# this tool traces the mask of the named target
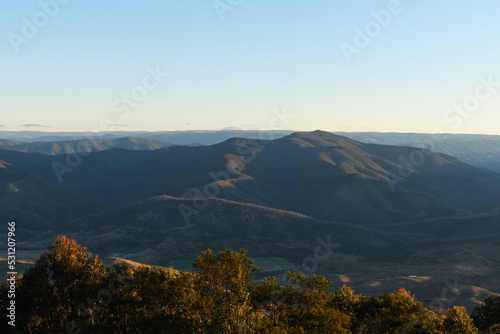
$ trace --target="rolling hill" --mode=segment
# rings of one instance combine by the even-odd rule
[[[51,155],[77,153],[83,153],[96,152],[110,149],[111,148],[119,148],[131,150],[152,150],[165,148],[173,146],[172,144],[159,141],[141,138],[127,137],[109,140],[105,139],[87,139],[64,141],[53,141],[21,142],[17,141],[0,139],[0,148],[7,148],[14,149],[21,152],[32,153],[42,153]]]
[[[5,220],[16,220],[23,223],[18,227],[30,236],[34,236],[41,231],[49,231],[55,229],[63,223],[87,214],[88,212],[102,208],[105,201],[103,197],[69,185],[57,183],[42,175],[25,171],[7,162],[0,160],[0,216]]]
[[[392,245],[401,244],[403,239],[384,233],[349,224],[322,222],[294,212],[270,208],[253,204],[241,203],[222,199],[212,198],[208,206],[187,223],[179,209],[180,205],[190,205],[192,201],[168,196],[157,196],[77,220],[59,229],[60,233],[73,237],[86,244],[92,249],[107,256],[123,257],[134,261],[167,266],[172,259],[195,257],[203,250],[208,248],[222,250],[228,247],[235,249],[244,248],[261,257],[270,255],[284,257],[297,261],[312,247],[318,244],[317,238],[328,238],[334,246],[332,251],[364,254],[369,248],[373,255]],[[49,239],[30,244],[31,250],[40,247]]]
[[[15,148],[0,149],[0,214],[4,220],[16,220],[21,254],[28,252],[30,256],[45,248],[56,234],[64,234],[75,238],[94,252],[141,263],[167,266],[174,260],[188,261],[205,249],[246,248],[254,258],[285,258],[295,271],[312,270],[304,263],[318,261],[318,271],[339,285],[347,282],[361,292],[379,294],[403,284],[424,298],[438,298],[443,280],[460,277],[465,285],[463,304],[480,300],[479,291],[495,291],[495,287],[487,284],[497,275],[500,227],[500,186],[498,174],[465,163],[452,156],[412,147],[364,143],[322,131],[294,133],[274,140],[234,138],[209,146],[178,146],[156,150],[136,150],[113,148],[87,154],[59,181],[53,170],[53,163],[68,164],[66,154],[29,153]],[[415,166],[401,165],[402,159],[414,161],[416,156],[424,157]],[[330,239],[331,252],[325,253],[321,244]],[[396,184],[390,182],[394,175],[400,176]],[[408,279],[416,273],[421,279]]]
[[[18,148],[23,151],[53,154],[70,153],[76,150],[92,150],[93,152],[113,147],[119,148],[147,150],[160,148],[166,145],[195,145],[212,145],[233,138],[240,137],[256,139],[276,139],[293,133],[293,131],[285,130],[222,130],[220,131],[160,131],[156,132],[122,131],[103,132],[101,139],[95,140],[95,133],[23,131],[17,132],[0,131],[0,143],[0,147],[9,148]],[[421,133],[392,133],[370,132],[334,132],[338,134],[365,143],[402,146],[423,147],[441,153],[451,155],[474,166],[486,168],[496,172],[500,172],[500,136],[496,135],[461,134],[452,134],[448,133],[436,135]],[[84,144],[80,143],[75,144],[75,142],[82,142],[82,138],[91,141]]]
[[[237,138],[230,139],[222,143],[206,147],[175,148],[155,155],[133,166],[112,173],[90,185],[93,190],[103,194],[113,202],[121,204],[143,198],[166,194],[178,197],[204,196],[205,190],[216,192],[217,197],[298,212],[320,220],[345,222],[366,225],[390,222],[414,221],[434,217],[444,217],[464,215],[482,202],[499,193],[500,183],[497,174],[475,168],[452,157],[424,150],[425,161],[414,169],[401,168],[408,176],[391,189],[389,174],[400,175],[400,157],[411,157],[416,148],[366,144],[325,132],[318,131],[313,133],[298,133],[271,141]],[[497,208],[482,206],[483,213],[494,213]]]
[[[269,141],[241,138],[232,138],[216,145],[187,147],[177,146],[167,150],[137,151],[122,149],[110,149],[85,155],[77,166],[71,166],[60,183],[53,168],[54,162],[67,167],[67,156],[22,152],[15,150],[0,149],[0,159],[4,160],[2,169],[3,201],[10,210],[17,210],[24,215],[29,212],[56,225],[66,224],[70,220],[107,209],[115,208],[156,196],[166,195],[182,198],[194,198],[215,197],[241,203],[249,203],[299,213],[321,221],[332,221],[363,225],[398,223],[437,218],[498,214],[499,209],[494,199],[500,194],[500,180],[497,174],[470,166],[451,156],[409,147],[360,143],[348,138],[321,131],[309,133],[295,133],[285,137]],[[423,157],[417,166],[401,166],[402,159],[411,159],[416,153]],[[37,206],[32,203],[48,201],[46,205]],[[21,209],[27,205],[34,211]],[[398,183],[390,183],[396,176]]]

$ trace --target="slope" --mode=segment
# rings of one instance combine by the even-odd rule
[[[131,150],[152,150],[170,147],[174,144],[143,138],[125,137],[110,140],[102,139],[87,139],[64,141],[56,141],[48,142],[44,141],[30,142],[23,142],[8,140],[4,140],[0,139],[0,147],[16,149],[16,150],[29,153],[43,153],[52,155],[63,154],[96,152],[110,149],[111,148],[121,148]]]
[[[213,196],[241,202],[245,202],[298,212],[321,220],[365,224],[412,221],[438,217],[459,216],[500,193],[500,182],[496,174],[470,166],[453,157],[415,148],[365,144],[326,132],[317,131],[312,133],[297,133],[272,141],[262,141],[240,138],[230,139],[222,143],[206,147],[178,147],[156,154],[132,167],[112,173],[93,183],[91,187],[97,192],[104,194],[118,205],[145,198],[164,194],[190,198]],[[412,159],[416,154],[422,158],[417,166],[401,166],[401,161]],[[481,205],[481,213],[493,214],[499,211],[494,205]],[[395,185],[390,183],[395,177],[398,181]]]
[[[207,248],[222,250],[228,247],[235,249],[246,248],[255,256],[274,256],[300,261],[317,246],[321,246],[317,239],[320,238],[332,245],[330,252],[368,254],[374,255],[403,242],[402,238],[352,225],[335,223],[325,223],[297,213],[255,205],[219,199],[211,199],[210,204],[196,215],[192,216],[189,223],[185,221],[180,209],[179,205],[190,205],[192,201],[168,196],[158,196],[78,220],[57,231],[75,238],[97,252],[105,256],[120,257],[139,262],[166,266],[171,260],[194,257]],[[43,249],[45,243],[50,242],[49,238],[29,245],[31,249]]]

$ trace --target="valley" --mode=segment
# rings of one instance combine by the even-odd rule
[[[16,149],[0,149],[1,216],[18,223],[19,254],[29,264],[59,233],[73,238],[103,256],[152,265],[188,269],[190,260],[206,249],[247,249],[252,257],[260,260],[263,267],[262,276],[272,274],[282,278],[290,270],[324,275],[338,286],[346,284],[363,294],[378,295],[404,286],[426,303],[444,303],[465,305],[470,308],[482,301],[485,294],[498,293],[498,242],[500,238],[499,175],[485,169],[475,168],[449,155],[425,151],[426,160],[392,191],[386,173],[398,174],[400,155],[408,156],[416,148],[381,144],[368,144],[322,131],[307,133],[295,133],[273,140],[231,138],[215,145],[154,147],[134,149],[112,148],[90,153],[59,183],[51,167],[52,162],[65,163],[65,154],[32,153]],[[460,285],[458,291],[445,292],[450,281]]]

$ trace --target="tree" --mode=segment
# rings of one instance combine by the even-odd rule
[[[500,324],[500,296],[496,295],[489,295],[484,301],[481,306],[475,308],[471,316],[477,328],[481,330],[485,330],[493,326],[493,325]]]
[[[195,272],[177,271],[168,268],[141,266],[133,270],[123,263],[109,267],[73,240],[59,235],[24,276],[15,276],[16,302],[16,328],[8,327],[6,320],[0,324],[0,332],[23,333],[155,333],[264,334],[380,333],[475,334],[480,333],[463,307],[453,307],[440,316],[427,309],[404,289],[376,297],[357,295],[352,289],[344,286],[330,293],[331,282],[321,276],[289,272],[287,285],[279,285],[275,277],[266,277],[258,284],[252,283],[257,268],[244,249],[237,252],[228,249],[215,254],[210,250],[203,252],[194,262]],[[474,319],[484,334],[500,334],[500,324],[498,320],[500,297],[490,296],[473,313]],[[9,302],[7,282],[3,282],[0,291],[0,316],[4,317]]]
[[[445,318],[443,322],[442,331],[447,334],[475,334],[479,333],[478,329],[474,325],[473,321],[468,315],[465,307],[454,306],[453,308],[447,310],[445,314]]]
[[[217,256],[210,250],[204,251],[195,261],[193,266],[197,271],[197,277],[195,283],[195,289],[201,294],[200,298],[205,304],[209,312],[207,321],[210,325],[208,329],[209,333],[245,333],[251,322],[251,313],[252,309],[249,297],[249,287],[254,275],[258,270],[251,259],[247,257],[247,250],[241,249],[239,253],[228,249],[219,252]]]
[[[86,300],[89,296],[96,295],[106,280],[108,273],[107,268],[98,257],[88,253],[87,249],[79,245],[76,241],[63,236],[58,236],[55,240],[20,280],[16,298],[18,323],[23,324],[23,328],[19,327],[15,329],[21,333],[40,333],[59,332],[67,330],[73,330],[79,326],[76,322],[80,313],[91,310],[96,305],[87,305]]]
[[[192,287],[192,274],[184,272],[176,272],[168,268],[140,266],[134,272],[130,279],[121,281],[126,283],[118,290],[111,303],[103,310],[101,318],[94,328],[97,332],[106,333],[110,332],[177,333],[194,333],[197,328],[201,330],[200,324],[196,322],[197,309],[191,306],[199,301]]]
[[[487,330],[484,332],[487,334],[500,334],[500,324],[497,324],[492,326]]]
[[[323,277],[314,275],[308,277],[302,273],[294,273],[288,272],[290,284],[286,286],[280,286],[277,282],[275,277],[270,278],[266,278],[259,284],[255,285],[252,291],[253,299],[257,302],[258,308],[268,315],[273,322],[273,326],[269,330],[269,334],[273,330],[277,331],[284,330],[288,333],[349,333],[350,321],[350,317],[338,310],[330,306],[333,294],[327,291],[328,287],[333,284]]]
[[[356,313],[356,322],[353,328],[353,332],[360,333],[439,333],[437,330],[438,320],[434,313],[424,308],[422,303],[415,300],[415,298],[403,288],[395,292],[377,297],[365,297],[360,300],[358,309]]]
[[[341,311],[351,316],[355,314],[359,306],[362,296],[356,295],[353,289],[349,287],[344,285],[343,287],[337,289],[334,293],[332,297],[331,305],[332,307]]]

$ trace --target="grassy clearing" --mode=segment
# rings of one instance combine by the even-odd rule
[[[196,260],[193,258],[191,259],[187,259],[177,260],[171,261],[170,265],[174,268],[178,270],[186,270],[192,268],[193,262]]]
[[[276,265],[284,267],[286,266],[290,267],[291,265],[290,263],[282,259],[268,258],[260,258],[259,260],[270,262]]]

